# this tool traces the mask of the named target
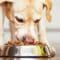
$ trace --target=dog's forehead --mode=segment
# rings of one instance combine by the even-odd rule
[[[21,18],[26,19],[28,18],[28,15],[32,16],[33,20],[34,20],[41,17],[43,9],[43,2],[44,4],[45,0],[14,0],[14,5],[15,15],[16,15]]]
[[[34,5],[38,5],[38,7],[41,3],[45,3],[45,0],[14,0],[14,3],[15,7],[20,9],[20,10],[25,8],[26,7],[30,5],[30,6],[34,4]]]

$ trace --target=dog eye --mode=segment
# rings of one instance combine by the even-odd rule
[[[39,23],[40,19],[37,19],[33,22],[38,23]]]
[[[43,4],[43,10],[46,6],[46,4]]]
[[[15,17],[18,22],[22,23],[26,22],[21,18],[18,18],[17,16]]]

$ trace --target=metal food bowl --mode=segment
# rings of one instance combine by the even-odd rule
[[[8,46],[4,46],[4,49],[2,51],[1,56],[5,56],[14,57],[30,57],[28,56],[33,57],[36,56],[34,57],[43,56],[47,56],[48,57],[49,56],[49,52],[47,52],[46,46],[44,47],[45,46],[34,45],[31,45],[27,46],[14,46],[10,47]]]

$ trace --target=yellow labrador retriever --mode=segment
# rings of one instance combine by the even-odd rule
[[[6,17],[7,16],[8,19],[10,23],[10,27],[12,38],[12,39],[9,43],[11,44],[12,44],[12,45],[16,43],[20,45],[33,45],[38,44],[47,45],[48,46],[50,51],[50,55],[51,57],[55,55],[55,51],[49,44],[46,37],[46,33],[42,22],[42,17],[44,9],[45,9],[46,14],[45,12],[48,21],[50,22],[51,20],[51,15],[50,11],[51,13],[52,4],[51,0],[13,0],[15,1],[11,0],[1,0],[1,5],[4,13]],[[5,43],[3,44],[5,44],[8,43],[8,42],[7,42]]]

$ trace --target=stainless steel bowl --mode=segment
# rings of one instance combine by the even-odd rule
[[[45,47],[41,46],[29,45],[31,46],[11,46],[13,47],[4,46],[3,50],[1,52],[1,56],[4,57],[8,57],[6,59],[9,60],[9,59],[12,60],[17,60],[18,57],[19,59],[22,58],[26,58],[31,57],[29,58],[33,57],[37,58],[35,57],[40,57],[41,55],[41,57],[45,56],[48,57],[50,55],[48,54],[49,52],[47,54]],[[4,60],[6,60],[4,59],[6,58],[1,58]]]

